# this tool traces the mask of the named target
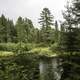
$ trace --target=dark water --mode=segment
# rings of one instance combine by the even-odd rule
[[[60,80],[61,79],[62,71],[63,73],[63,69],[64,68],[60,67],[61,63],[60,59],[59,59],[55,57],[53,58],[49,58],[45,60],[46,59],[41,60],[40,63],[39,67],[40,71],[40,76],[41,80]]]
[[[74,55],[72,56],[63,56],[60,58],[55,57],[51,58],[46,58],[45,60],[45,58],[40,60],[39,68],[40,70],[40,80],[80,80],[80,56],[78,55]]]

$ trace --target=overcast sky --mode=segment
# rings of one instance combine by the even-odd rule
[[[9,18],[14,20],[14,23],[16,21],[19,16],[26,17],[32,20],[35,26],[38,26],[38,19],[40,16],[40,14],[43,8],[46,7],[50,9],[52,14],[55,16],[55,19],[60,20],[62,19],[61,9],[62,11],[64,9],[64,5],[65,5],[67,0],[0,0],[0,17],[2,13],[3,14],[7,17],[9,17]]]

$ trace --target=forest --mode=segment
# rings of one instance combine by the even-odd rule
[[[60,22],[54,19],[54,16],[49,9],[45,7],[40,13],[40,15],[38,19],[38,22],[40,26],[35,27],[33,24],[32,20],[26,17],[24,18],[20,16],[18,18],[16,22],[14,24],[13,20],[8,19],[3,13],[0,17],[0,80],[80,80],[80,61],[79,63],[80,57],[80,1],[78,0],[72,0],[72,1],[70,4],[69,1],[66,5],[65,9],[62,13],[64,19],[65,20]],[[53,66],[52,64],[53,62]],[[47,66],[49,67],[46,67]]]

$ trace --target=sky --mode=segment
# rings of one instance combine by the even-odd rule
[[[44,7],[45,9],[45,7],[49,8],[50,12],[51,10],[52,15],[54,15],[54,19],[60,21],[58,20],[62,20],[62,15],[61,11],[64,10],[64,5],[66,5],[67,0],[0,0],[0,17],[2,13],[3,14],[8,18],[11,19],[13,19],[14,22],[16,22],[17,18],[20,16],[24,18],[26,17],[32,20],[33,23],[36,27],[39,26],[38,21],[39,17],[40,19],[40,14]]]

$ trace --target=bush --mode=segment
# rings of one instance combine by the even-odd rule
[[[50,50],[54,51],[52,52],[57,52],[59,47],[58,48],[58,43],[53,43],[55,44],[51,45]]]
[[[35,47],[35,44],[31,44],[27,43],[28,44],[24,43],[16,43],[18,44],[12,43],[0,43],[0,51],[13,51],[14,52],[20,50],[24,51],[28,51]]]
[[[27,50],[28,51],[34,48],[35,48],[36,44],[32,44],[28,43],[26,44],[24,44],[24,50]]]
[[[35,46],[37,47],[47,47],[49,46],[45,43],[40,43]]]
[[[0,43],[0,50],[3,51],[12,51],[16,50],[17,46],[16,44],[12,43]]]
[[[39,69],[37,68],[39,68],[38,63],[35,57],[33,56],[35,55],[30,56],[27,54],[28,55],[24,54],[23,55],[19,55],[12,57],[7,57],[9,58],[5,57],[4,59],[4,57],[0,59],[0,80],[34,80],[32,79],[37,80],[38,80],[39,76],[38,77],[39,73]]]
[[[0,51],[0,58],[3,57],[15,56],[14,55],[14,53],[12,52],[4,51]]]

